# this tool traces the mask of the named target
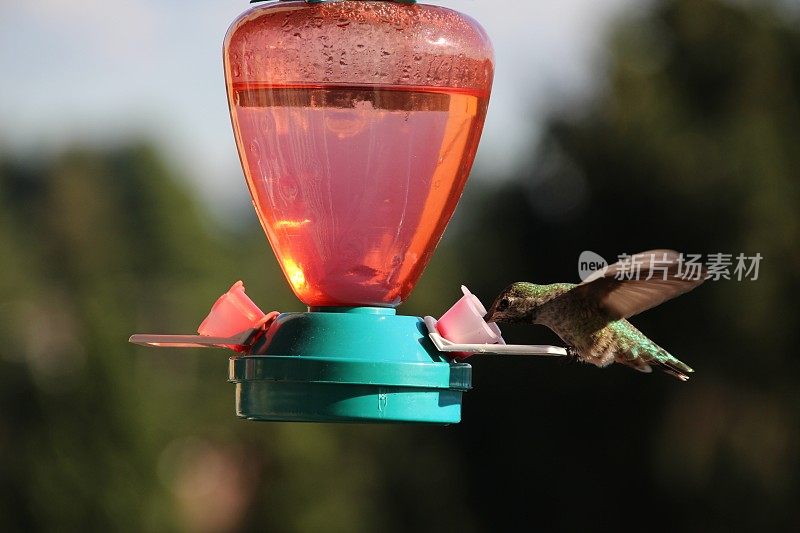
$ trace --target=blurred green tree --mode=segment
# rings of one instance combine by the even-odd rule
[[[655,3],[654,7],[622,21],[612,33],[602,88],[588,100],[555,113],[530,164],[506,185],[489,194],[472,191],[471,216],[463,226],[458,255],[469,259],[464,280],[481,295],[491,296],[513,280],[568,281],[577,279],[577,257],[582,250],[594,250],[612,261],[617,255],[666,246],[690,253],[763,255],[758,281],[710,281],[695,292],[633,319],[644,331],[693,366],[698,373],[685,385],[616,368],[606,370],[542,361],[475,360],[477,390],[468,396],[463,436],[469,458],[489,458],[478,468],[470,469],[473,507],[486,510],[483,525],[531,523],[569,529],[652,527],[669,530],[796,529],[799,525],[800,474],[797,451],[800,445],[799,358],[800,313],[796,300],[800,290],[800,39],[796,20],[776,5],[705,0],[676,0]],[[509,328],[508,335],[524,341],[555,341],[548,332]],[[495,506],[478,507],[485,486],[508,487],[494,496]],[[480,252],[490,242],[493,254]]]
[[[282,310],[297,306],[258,227],[251,225],[239,234],[226,234],[201,215],[187,188],[152,147],[143,143],[106,151],[73,149],[54,157],[40,156],[36,162],[5,157],[0,160],[0,353],[0,530],[153,530],[227,531],[241,528],[280,531],[348,531],[399,530],[429,522],[442,501],[458,509],[458,490],[449,488],[447,450],[438,442],[415,442],[415,436],[392,427],[258,424],[240,422],[233,417],[233,390],[226,382],[226,355],[216,351],[156,351],[127,345],[126,339],[133,331],[193,331],[209,304],[238,277],[245,278],[253,295],[268,295],[268,304]],[[467,523],[461,515],[441,517],[439,525]],[[421,452],[421,461],[405,452],[414,445]],[[399,479],[397,483],[384,484],[386,477]]]

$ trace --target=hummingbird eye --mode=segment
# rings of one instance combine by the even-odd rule
[[[508,309],[510,303],[508,298],[502,298],[498,304],[497,308],[497,312],[498,311],[502,312]]]

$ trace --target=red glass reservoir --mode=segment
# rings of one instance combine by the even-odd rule
[[[236,142],[255,209],[284,272],[297,297],[310,306],[396,306],[408,296],[428,262],[458,202],[473,161],[485,117],[493,74],[493,51],[485,31],[469,17],[441,7],[369,0],[343,0],[321,3],[273,2],[255,7],[238,18],[230,28],[224,44],[225,75]]]

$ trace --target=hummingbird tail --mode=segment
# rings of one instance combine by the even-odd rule
[[[682,381],[688,381],[689,377],[688,374],[693,373],[693,369],[681,361],[664,351],[663,354],[651,363],[656,363],[661,370],[666,373],[673,376]]]

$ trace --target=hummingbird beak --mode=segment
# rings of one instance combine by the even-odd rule
[[[485,316],[483,317],[486,322],[492,322],[493,316],[496,310],[496,306],[494,304],[489,310]]]

